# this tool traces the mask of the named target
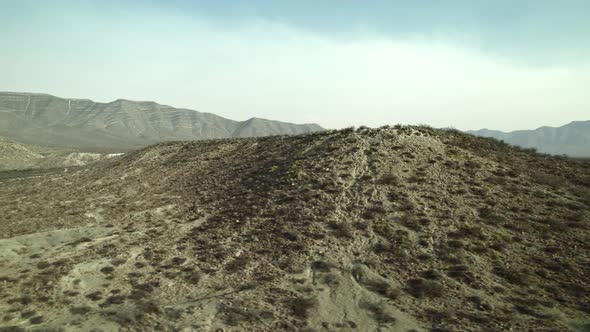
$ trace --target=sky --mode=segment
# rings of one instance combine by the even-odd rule
[[[180,108],[189,108],[237,120],[255,117],[299,123],[317,123],[327,128],[367,125],[373,127],[389,124],[427,124],[437,127],[452,127],[464,130],[486,128],[502,130],[532,129],[544,125],[559,126],[575,120],[590,120],[590,0],[555,1],[551,0],[446,0],[399,1],[395,0],[286,0],[144,1],[116,0],[0,0],[0,91],[40,92],[67,98],[86,98],[101,102],[119,99],[150,100]]]

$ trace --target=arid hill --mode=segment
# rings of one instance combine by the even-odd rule
[[[300,125],[255,118],[243,122],[230,120],[213,114],[184,109],[179,109],[149,101],[133,101],[121,99],[108,103],[100,103],[85,99],[66,99],[44,94],[0,92],[0,135],[15,141],[30,144],[63,148],[71,148],[88,152],[123,152],[144,147],[155,143],[178,140],[186,140],[299,134],[324,130],[319,125],[313,124]]]
[[[111,154],[89,153],[81,152],[71,149],[60,149],[19,143],[4,139],[0,137],[0,171],[15,170],[42,169],[49,169],[82,166],[104,159],[115,157],[121,154]]]
[[[305,135],[163,143],[72,171],[25,178],[22,174],[0,177],[0,311],[0,325],[9,331],[60,328],[71,330],[308,331],[588,331],[590,327],[590,163],[532,153],[486,138],[422,127],[400,127],[333,131]]]

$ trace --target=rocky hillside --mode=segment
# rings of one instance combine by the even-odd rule
[[[487,137],[492,137],[520,147],[529,148],[533,148],[540,152],[557,155],[566,155],[576,157],[590,158],[590,121],[576,121],[560,127],[543,127],[533,130],[523,130],[510,132],[506,132],[484,129],[476,131],[468,131],[472,134]]]
[[[153,102],[139,102],[120,99],[109,103],[99,103],[83,99],[65,99],[43,94],[0,92],[0,135],[16,141],[30,144],[45,145],[63,148],[73,148],[84,151],[122,152],[144,147],[151,144],[167,141],[277,135],[298,134],[324,130],[319,126],[314,124],[300,125],[260,119],[252,119],[242,122],[230,120],[208,113],[203,113],[186,109],[178,109]]]
[[[0,325],[11,331],[64,327],[71,330],[122,330],[273,331],[587,331],[590,327],[590,163],[535,154],[486,138],[422,127],[396,127],[391,128],[332,131],[305,135],[165,143],[65,173],[26,178],[6,177],[0,180],[0,312],[4,313]]]
[[[50,148],[14,142],[6,139],[0,138],[0,171],[34,169],[49,169],[82,166],[104,159],[110,158],[120,155],[118,154],[85,153],[73,150]]]

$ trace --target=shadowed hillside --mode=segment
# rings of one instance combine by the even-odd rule
[[[0,135],[19,142],[64,148],[72,148],[84,151],[117,152],[127,151],[166,141],[276,135],[297,134],[324,130],[319,126],[314,124],[299,125],[260,119],[252,119],[242,122],[226,119],[213,114],[184,109],[178,109],[153,102],[140,102],[120,99],[109,103],[99,103],[84,99],[65,99],[43,94],[0,92]]]
[[[20,329],[68,326],[85,331],[98,326],[103,331],[193,329],[197,331],[235,330],[374,331],[587,331],[590,326],[588,298],[590,294],[590,163],[530,153],[487,138],[428,128],[396,126],[392,128],[331,131],[306,135],[164,143],[69,172],[32,178],[5,178],[1,180],[0,201],[0,312],[6,313],[0,324]]]

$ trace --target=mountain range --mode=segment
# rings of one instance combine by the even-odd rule
[[[126,152],[160,142],[281,135],[293,135],[325,130],[320,126],[315,124],[295,124],[256,118],[243,121],[235,121],[212,114],[163,105],[150,101],[133,101],[120,99],[107,103],[101,103],[86,99],[67,99],[44,94],[13,92],[0,92],[0,137],[20,143],[64,149],[73,149],[86,152],[99,152],[103,153]],[[542,127],[532,130],[521,130],[509,132],[485,129],[465,132],[475,135],[494,138],[516,146],[535,149],[543,153],[586,158],[590,157],[590,121],[575,121],[560,127]]]
[[[489,137],[504,141],[509,144],[527,148],[533,148],[540,152],[557,155],[567,155],[573,157],[590,157],[590,121],[575,121],[560,127],[549,127],[545,126],[532,130],[523,130],[508,132],[504,132],[495,130],[483,129],[475,131],[466,131],[468,133],[480,136]]]
[[[301,125],[255,118],[244,121],[235,121],[212,114],[186,109],[180,109],[148,101],[133,101],[121,99],[107,103],[100,103],[85,99],[66,99],[44,94],[5,92],[0,92],[0,135],[17,142],[63,148],[72,148],[85,151],[106,152],[123,152],[166,141],[226,138],[297,134],[324,130],[317,124],[305,124]]]

